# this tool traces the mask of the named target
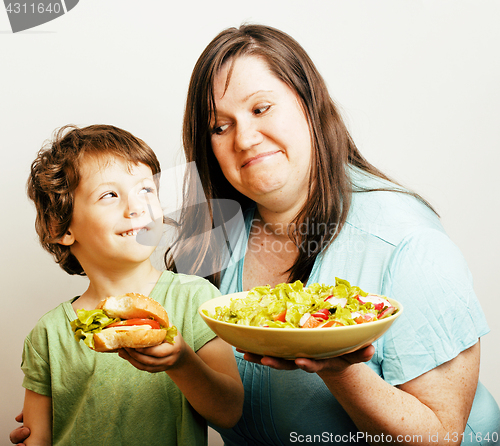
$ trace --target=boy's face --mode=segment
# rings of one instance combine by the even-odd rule
[[[158,193],[151,169],[143,164],[131,164],[121,158],[104,157],[100,158],[86,157],[82,163],[80,172],[81,180],[75,192],[73,214],[68,233],[61,239],[60,243],[71,246],[71,250],[87,273],[90,269],[105,271],[120,269],[149,260],[162,235],[163,214],[158,197]]]

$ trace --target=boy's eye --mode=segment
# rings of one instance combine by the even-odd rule
[[[108,198],[117,197],[117,194],[115,192],[109,191],[111,192],[108,192],[104,194],[100,197],[101,199]]]

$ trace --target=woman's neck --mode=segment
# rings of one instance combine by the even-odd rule
[[[291,224],[302,208],[302,205],[296,205],[276,211],[257,204],[257,210],[255,216],[255,218],[259,220],[260,225],[267,231],[273,233],[274,237],[289,239],[289,232],[292,228]]]

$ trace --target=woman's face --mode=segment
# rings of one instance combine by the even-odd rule
[[[212,135],[211,139],[213,151],[226,178],[235,189],[259,204],[278,212],[287,208],[301,206],[307,196],[312,148],[310,133],[306,117],[298,97],[294,91],[272,73],[263,59],[253,56],[245,56],[237,59],[234,63],[229,84],[226,90],[226,81],[229,68],[228,62],[223,66],[214,83],[214,96],[217,113],[217,121],[211,123]]]

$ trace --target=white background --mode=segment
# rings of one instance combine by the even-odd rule
[[[324,76],[334,99],[338,102],[356,143],[371,162],[430,201],[440,213],[445,228],[464,253],[475,279],[475,288],[492,330],[482,341],[481,379],[500,403],[498,342],[500,337],[498,318],[500,262],[498,171],[500,163],[500,2],[480,0],[308,0],[198,1],[169,2],[158,0],[83,0],[72,10],[56,20],[24,32],[12,34],[5,10],[0,10],[0,127],[2,212],[1,217],[1,272],[2,302],[0,387],[0,444],[7,444],[8,432],[17,425],[13,419],[22,407],[23,393],[20,365],[23,339],[42,314],[85,289],[86,279],[67,276],[39,246],[34,229],[34,209],[25,196],[25,184],[31,163],[39,149],[56,128],[69,123],[81,125],[105,123],[123,127],[147,142],[158,154],[164,171],[182,163],[180,136],[185,97],[190,73],[201,51],[220,30],[246,21],[268,24],[288,32],[304,46]],[[163,205],[175,207],[176,192],[163,187]]]

